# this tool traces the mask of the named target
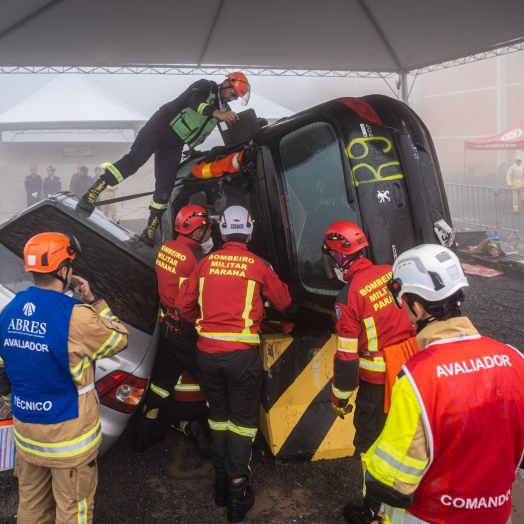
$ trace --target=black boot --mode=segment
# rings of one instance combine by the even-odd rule
[[[164,439],[164,432],[157,419],[151,419],[143,415],[139,422],[136,434],[135,434],[132,447],[134,452],[141,452],[151,445],[158,443]]]
[[[210,438],[206,435],[205,430],[201,422],[196,419],[188,424],[188,435],[192,437],[196,442],[199,450],[202,455],[208,460],[212,460],[212,443]]]
[[[81,197],[78,205],[87,212],[92,213],[96,207],[94,205],[97,199],[100,194],[108,185],[106,181],[98,178],[91,188]]]
[[[357,506],[352,504],[348,504],[344,507],[343,511],[343,515],[347,522],[351,524],[377,524],[382,520],[377,514],[370,506],[365,500],[363,506]]]
[[[215,504],[218,506],[223,507],[227,506],[228,496],[228,492],[227,479],[226,475],[225,470],[221,469],[215,467]]]
[[[242,481],[236,484],[230,479],[228,479],[228,484],[227,517],[229,522],[239,522],[243,521],[247,512],[253,507],[255,498],[246,476]]]
[[[148,221],[147,227],[145,228],[140,237],[140,241],[149,246],[154,248],[155,242],[155,238],[156,230],[160,223],[163,212],[159,213],[158,211],[151,211]]]

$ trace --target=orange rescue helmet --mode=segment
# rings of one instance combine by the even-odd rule
[[[81,252],[80,245],[75,237],[69,237],[61,233],[53,232],[48,232],[35,235],[26,244],[24,250],[24,256],[25,270],[29,272],[42,273],[51,273],[57,271],[64,261],[70,261],[69,264],[75,259],[77,253]]]
[[[206,227],[211,225],[208,221],[208,213],[204,207],[197,205],[186,205],[178,213],[175,219],[175,231],[179,232],[180,234],[187,235],[191,234],[194,230],[200,227]]]
[[[369,245],[365,235],[360,227],[354,223],[347,220],[342,220],[331,225],[327,229],[324,235],[324,243],[322,248],[323,252],[328,253],[331,251],[337,251],[345,255],[352,255]]]
[[[248,102],[250,97],[251,88],[247,78],[242,72],[232,72],[234,73],[227,74],[226,77],[237,94],[242,100],[241,104],[245,106]]]

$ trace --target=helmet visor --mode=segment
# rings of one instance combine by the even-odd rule
[[[249,103],[251,89],[249,84],[247,84],[244,82],[241,83],[241,87],[246,88],[247,88],[244,94],[240,93],[235,86],[233,82],[230,82],[230,86],[236,95],[241,101],[241,106],[245,106]],[[237,84],[239,83],[238,81]]]
[[[243,96],[239,97],[241,98],[241,106],[245,106],[248,104],[250,97],[250,86],[248,86],[248,88],[246,92]]]

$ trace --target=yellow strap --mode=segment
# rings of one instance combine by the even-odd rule
[[[207,179],[212,178],[213,176],[211,172],[211,163],[208,163],[204,165],[202,169],[202,178]]]

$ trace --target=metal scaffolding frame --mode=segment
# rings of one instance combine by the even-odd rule
[[[251,76],[309,77],[356,78],[389,79],[405,74],[416,77],[418,75],[479,61],[524,50],[524,37],[506,45],[476,54],[407,71],[391,71],[387,72],[369,71],[315,70],[286,69],[254,67],[238,67],[230,65],[208,65],[204,66],[190,65],[135,65],[111,67],[105,66],[0,66],[0,74],[65,74],[69,73],[80,74],[121,74],[198,75],[202,76],[218,75],[223,76],[231,72],[240,70]]]
[[[201,66],[203,67],[184,65],[145,65],[141,66],[122,66],[118,67],[94,66],[20,66],[11,67],[0,66],[0,74],[65,74],[69,73],[80,74],[127,74],[194,75],[206,76],[215,75],[223,76],[234,71],[242,71],[251,76],[332,77],[344,78],[348,77],[369,78],[393,78],[399,73],[393,72],[384,73],[376,72],[342,71],[320,70],[298,70],[271,68],[241,68],[233,66]]]

